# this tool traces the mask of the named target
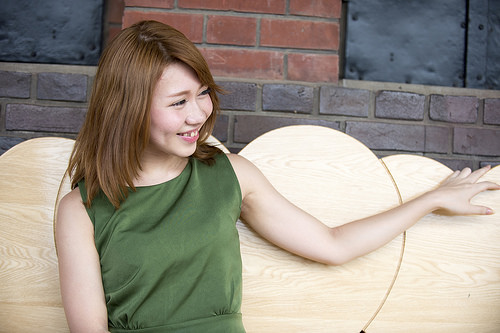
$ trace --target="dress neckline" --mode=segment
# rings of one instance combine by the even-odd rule
[[[194,158],[190,157],[181,172],[176,176],[168,180],[153,184],[147,185],[141,185],[135,186],[136,190],[138,189],[142,189],[153,188],[168,184],[176,181],[180,179],[184,174],[188,172],[188,171],[191,167],[192,159]]]

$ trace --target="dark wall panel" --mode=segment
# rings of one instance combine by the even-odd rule
[[[469,24],[467,48],[467,77],[466,86],[473,88],[500,89],[500,0],[477,0],[469,2]]]
[[[0,61],[71,64],[93,65],[97,64],[101,49],[102,22],[103,0],[45,0],[41,1],[23,0],[2,0],[0,7]]]
[[[350,0],[348,4],[345,77],[350,79],[354,79],[454,86],[464,86],[464,56],[466,25],[466,0],[460,0],[411,0],[407,1],[393,0]]]
[[[347,5],[346,57],[344,72],[345,78],[351,79],[410,83],[475,88],[500,89],[500,0],[420,0],[348,0]]]

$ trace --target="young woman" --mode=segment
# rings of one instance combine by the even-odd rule
[[[69,166],[73,189],[61,202],[58,210],[56,236],[59,260],[61,289],[67,320],[72,332],[225,332],[244,332],[240,311],[242,274],[236,220],[240,217],[263,237],[287,250],[310,259],[333,265],[341,264],[379,248],[411,226],[426,214],[439,209],[451,214],[493,214],[489,208],[470,205],[470,198],[482,191],[500,188],[497,184],[477,181],[489,168],[456,172],[437,189],[387,212],[331,229],[290,203],[275,190],[255,166],[239,155],[225,154],[205,143],[211,132],[219,109],[216,85],[201,54],[185,36],[169,26],[153,21],[144,21],[123,30],[104,52],[99,63],[87,116],[76,142]]]

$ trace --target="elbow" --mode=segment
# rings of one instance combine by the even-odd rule
[[[330,237],[327,251],[325,251],[325,257],[321,261],[325,264],[332,266],[340,266],[348,263],[358,257],[357,252],[345,238],[343,234],[342,228],[337,227],[330,229]]]
[[[348,257],[337,254],[333,254],[323,260],[321,260],[322,262],[323,263],[330,266],[341,266],[351,261],[353,259]]]

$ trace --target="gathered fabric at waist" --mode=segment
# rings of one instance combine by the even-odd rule
[[[140,333],[168,333],[172,332],[179,333],[245,333],[245,330],[243,326],[241,313],[234,313],[236,314],[217,315],[212,317],[193,320],[186,322],[139,329],[131,329],[109,328],[111,333],[125,333],[129,332]]]

